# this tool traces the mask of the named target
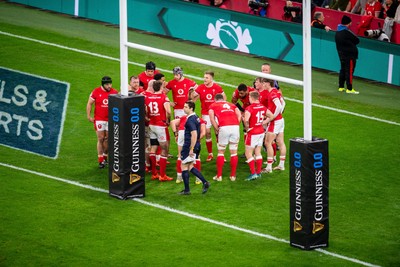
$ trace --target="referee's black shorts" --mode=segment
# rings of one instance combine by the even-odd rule
[[[188,157],[189,155],[190,148],[188,147],[183,146],[181,152],[181,159],[182,161]],[[201,146],[199,142],[197,143],[196,144],[193,150],[194,154],[195,152],[196,158],[197,159],[199,159],[200,152],[201,150]]]

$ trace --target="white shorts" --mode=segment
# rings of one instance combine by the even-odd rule
[[[108,121],[95,121],[95,126],[94,124],[96,131],[108,131]]]
[[[247,133],[245,141],[245,145],[253,148],[257,147],[261,147],[263,145],[264,141],[264,139],[265,133],[257,134],[255,134]]]
[[[209,115],[202,115],[202,119],[206,122],[206,128],[209,129],[212,127],[212,126]]]
[[[160,142],[167,142],[167,134],[168,128],[164,126],[149,125],[149,133],[150,139],[157,139],[159,143]]]
[[[284,119],[282,118],[283,119],[275,120],[271,121],[268,126],[267,132],[276,134],[277,135],[284,132]]]
[[[230,145],[230,149],[234,150],[236,145],[236,149],[240,139],[240,132],[239,125],[231,125],[229,126],[223,126],[219,128],[218,139],[218,148],[224,149],[228,144],[235,144],[234,146]]]
[[[185,115],[184,110],[182,109],[174,109],[174,118],[176,119],[180,118]]]
[[[179,146],[183,146],[184,142],[184,130],[179,130],[178,133],[177,145]]]

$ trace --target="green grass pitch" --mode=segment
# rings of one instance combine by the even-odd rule
[[[120,201],[110,197],[104,192],[108,187],[107,170],[98,170],[96,159],[96,138],[92,124],[87,121],[85,109],[89,93],[100,84],[101,76],[108,75],[113,77],[115,89],[119,87],[119,33],[117,28],[83,20],[14,5],[0,1],[0,66],[70,83],[70,92],[59,157],[55,160],[6,147],[0,145],[0,266],[249,266],[357,266],[361,265],[400,266],[400,179],[400,153],[400,91],[398,87],[355,79],[355,88],[361,92],[359,96],[337,93],[337,75],[313,70],[313,136],[329,139],[330,173],[330,233],[329,248],[310,252],[289,247],[289,167],[287,158],[286,171],[274,173],[252,182],[243,181],[250,171],[241,158],[238,168],[238,182],[231,182],[226,174],[222,183],[212,182],[209,193],[202,195],[201,188],[191,181],[192,195],[188,197],[177,196],[183,185],[155,182],[146,177],[146,196],[144,201],[199,216],[197,219],[134,201]],[[159,37],[136,31],[129,31],[129,41],[258,71],[264,61],[271,62],[274,74],[302,80],[302,66],[294,66],[274,61]],[[170,80],[172,68],[178,65],[183,67],[187,75],[200,78],[211,67],[129,49],[129,74],[137,74],[143,71],[144,63],[152,59]],[[282,83],[281,87],[287,100],[285,138],[288,147],[290,138],[303,136],[302,88]],[[221,82],[226,93],[230,97],[236,85],[243,82],[250,84],[254,77],[214,68],[216,81]],[[210,163],[203,162],[203,172],[210,181],[215,174],[215,161]],[[96,191],[55,180],[49,176],[60,178],[101,189]],[[246,230],[240,231],[198,219],[205,218]],[[166,171],[171,176],[175,176],[174,158]],[[172,154],[176,154],[176,147],[171,145]],[[203,161],[207,155],[203,144]],[[0,138],[5,133],[0,125]],[[243,153],[244,149],[241,143],[239,153]],[[228,174],[229,167],[227,163],[224,170]]]

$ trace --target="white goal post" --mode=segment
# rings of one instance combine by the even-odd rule
[[[121,89],[121,95],[128,96],[128,48],[132,48],[171,57],[219,68],[240,73],[247,74],[257,77],[263,77],[303,87],[303,101],[304,123],[304,140],[312,140],[312,102],[311,79],[311,4],[311,0],[304,0],[303,3],[303,81],[292,79],[285,77],[264,73],[257,71],[242,68],[226,64],[185,55],[173,52],[146,46],[134,43],[128,41],[127,8],[127,0],[119,0],[120,5],[119,9],[120,17],[120,67]]]

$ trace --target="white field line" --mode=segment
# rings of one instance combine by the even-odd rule
[[[100,54],[78,49],[69,47],[40,40],[35,39],[6,32],[0,31],[0,34],[12,37],[34,42],[67,50],[89,55],[96,57],[102,58],[115,61],[120,61],[120,59]],[[312,106],[333,111],[350,115],[376,121],[395,125],[400,126],[400,123],[386,120],[357,113],[349,111],[334,108],[313,103]],[[303,104],[304,101],[291,98],[285,97],[285,101],[286,100]],[[228,84],[229,83],[218,82],[219,84],[230,87],[234,88],[238,87],[236,85]],[[186,74],[187,77],[198,80],[204,80],[200,77]],[[129,61],[129,64],[144,67],[144,64]],[[159,68],[157,68],[163,72],[171,73],[173,71]]]
[[[211,219],[205,217],[182,211],[178,210],[165,206],[159,204],[146,201],[142,199],[132,199],[136,202],[156,208],[161,209],[165,211],[170,212],[191,218],[220,226],[245,233],[264,238],[271,240],[288,244],[291,243],[287,240],[275,237],[274,236],[250,230],[233,225]],[[12,165],[0,162],[0,166],[32,174],[65,183],[88,189],[99,192],[105,193],[109,193],[109,191],[101,188],[95,187],[66,179],[30,170]],[[365,266],[372,267],[379,267],[379,265],[375,265],[370,263],[353,258],[334,253],[323,249],[315,249],[315,251],[337,258],[341,259],[355,263]]]
[[[342,113],[359,117],[367,119],[373,120],[384,123],[391,124],[395,125],[400,126],[400,123],[387,120],[374,117],[349,111],[335,108],[321,105],[312,103],[314,104],[311,105],[317,107],[324,109],[330,110],[335,112]],[[285,97],[285,100],[289,100],[293,102],[302,103],[303,103],[303,101],[291,98],[289,98]]]

